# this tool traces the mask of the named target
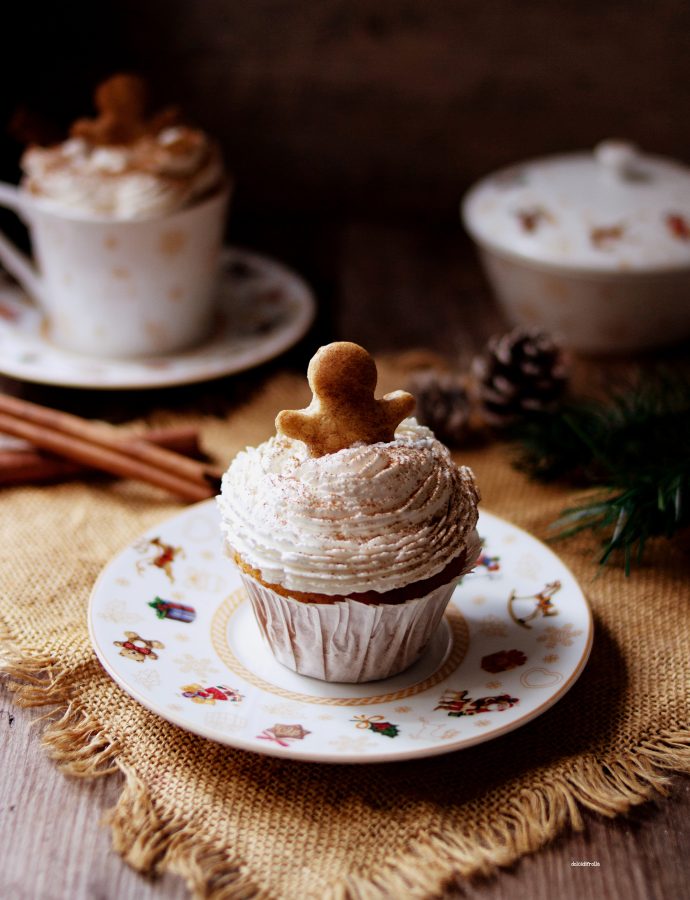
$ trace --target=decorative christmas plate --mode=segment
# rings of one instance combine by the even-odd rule
[[[456,590],[443,621],[425,654],[411,669],[391,679],[359,685],[325,683],[293,673],[275,661],[261,635],[233,566],[224,553],[214,500],[195,505],[146,533],[106,566],[91,593],[89,627],[92,644],[104,668],[122,688],[145,707],[181,728],[237,748],[307,761],[349,763],[392,761],[445,753],[488,740],[517,728],[544,712],[566,693],[585,667],[592,641],[592,621],[589,607],[572,573],[547,547],[514,525],[483,511],[479,527],[485,543],[476,568]]]
[[[49,339],[43,316],[18,287],[8,282],[0,283],[0,373],[31,382],[94,389],[146,389],[205,381],[245,370],[275,357],[293,345],[306,333],[314,318],[315,303],[310,289],[297,275],[274,261],[237,248],[226,248],[219,280],[217,321],[211,337],[205,342],[185,352],[133,360],[114,360],[83,356],[57,347]]]

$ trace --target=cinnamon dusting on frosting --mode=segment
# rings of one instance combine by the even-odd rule
[[[468,555],[466,568],[471,568],[476,532],[478,492],[470,469],[456,466],[448,451],[430,431],[409,418],[397,428],[393,441],[353,446],[319,457],[311,456],[305,443],[280,435],[238,454],[225,475],[219,503],[225,540],[246,566],[260,573],[265,583],[304,593],[332,596],[397,590],[437,575],[465,551]]]

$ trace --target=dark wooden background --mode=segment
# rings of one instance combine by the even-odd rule
[[[690,160],[690,117],[687,113],[690,78],[690,4],[683,0],[529,0],[291,0],[103,0],[96,5],[80,1],[63,4],[12,4],[1,65],[3,92],[0,116],[5,123],[19,104],[51,116],[59,127],[89,109],[91,86],[116,69],[134,69],[148,76],[159,101],[178,101],[198,122],[220,137],[238,184],[236,214],[394,217],[455,223],[459,196],[474,179],[502,164],[542,153],[590,147],[603,137],[624,136],[651,150]],[[16,177],[17,144],[4,139],[0,177]]]
[[[44,115],[64,137],[68,122],[90,111],[93,86],[116,70],[133,70],[148,77],[156,103],[178,102],[195,121],[219,137],[236,183],[228,239],[270,253],[297,267],[315,287],[321,302],[320,334],[366,341],[375,351],[428,342],[454,353],[464,343],[465,320],[491,300],[458,217],[458,200],[475,179],[503,164],[541,154],[589,147],[611,135],[633,140],[649,150],[690,161],[690,4],[685,0],[529,0],[244,0],[103,0],[97,5],[79,0],[65,4],[14,4],[7,12],[6,42],[0,63],[0,179],[18,181],[21,146],[6,130],[18,108]],[[367,298],[352,285],[339,284],[343,256],[366,256]],[[418,294],[424,313],[401,322],[397,290]],[[0,210],[0,226],[21,241],[26,237],[10,213]],[[413,283],[405,282],[405,254],[427,261],[415,267]],[[370,304],[370,328],[362,328],[362,303]],[[392,244],[379,225],[397,232]]]

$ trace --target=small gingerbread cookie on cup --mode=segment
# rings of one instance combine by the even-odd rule
[[[276,419],[277,435],[257,447],[240,452],[224,475],[219,505],[226,548],[240,571],[259,626],[277,660],[296,672],[330,682],[364,682],[392,676],[413,664],[429,644],[459,579],[474,566],[480,548],[476,530],[478,493],[471,470],[455,465],[447,449],[411,417],[415,399],[401,390],[376,399],[376,366],[370,355],[355,343],[339,342],[322,347],[309,364],[308,379],[314,396],[308,409],[282,411]]]

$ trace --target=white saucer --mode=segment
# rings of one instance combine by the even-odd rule
[[[420,662],[395,678],[361,685],[329,684],[293,673],[276,662],[263,641],[234,567],[224,554],[214,500],[191,507],[146,533],[106,566],[93,589],[89,610],[89,632],[96,654],[111,677],[139,703],[179,727],[236,748],[306,761],[345,763],[393,761],[446,753],[495,738],[542,714],[568,691],[585,667],[593,641],[590,609],[572,573],[549,549],[521,529],[484,512],[479,526],[486,543],[477,569],[457,588],[442,624]]]
[[[315,303],[311,290],[296,274],[272,260],[237,248],[226,248],[224,255],[218,293],[218,318],[211,337],[201,345],[180,353],[134,360],[111,360],[88,357],[58,348],[49,340],[41,313],[15,285],[0,283],[0,373],[25,381],[62,386],[99,389],[144,389],[186,384],[213,379],[246,370],[276,357],[302,338],[312,323],[315,313]]]

